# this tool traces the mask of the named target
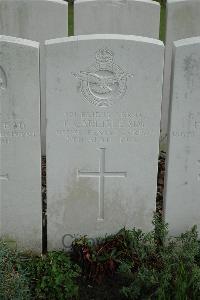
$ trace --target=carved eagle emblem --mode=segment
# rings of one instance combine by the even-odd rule
[[[100,49],[96,54],[96,63],[90,67],[85,71],[81,71],[78,73],[72,73],[79,81],[82,84],[80,89],[85,99],[86,99],[91,103],[97,106],[102,107],[108,107],[112,105],[115,100],[122,98],[126,91],[127,87],[126,83],[128,77],[133,77],[133,75],[124,72],[118,65],[114,64],[112,51],[107,49]]]

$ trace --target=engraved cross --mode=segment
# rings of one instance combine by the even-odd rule
[[[104,181],[105,177],[121,177],[125,178],[127,176],[127,172],[106,172],[105,169],[105,162],[106,164],[105,157],[105,148],[100,148],[100,154],[99,167],[99,171],[95,172],[89,172],[79,171],[78,169],[78,177],[95,177],[99,178],[99,208],[98,221],[103,221],[104,219]]]

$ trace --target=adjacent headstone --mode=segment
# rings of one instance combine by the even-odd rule
[[[167,168],[166,192],[165,199],[165,219],[169,224],[170,234],[177,235],[189,229],[196,223],[200,229],[200,212],[199,208],[200,204],[200,37],[175,42],[174,51],[174,60],[172,89],[171,110],[171,117],[169,135],[169,146]]]
[[[134,36],[112,35],[90,35],[47,41],[46,45],[47,67],[47,163],[48,207],[48,249],[55,249],[62,248],[62,238],[66,246],[72,241],[66,237],[73,235],[86,235],[93,237],[116,232],[124,226],[131,228],[135,226],[147,231],[151,229],[152,218],[155,207],[157,172],[157,164],[159,149],[159,132],[162,89],[162,78],[164,54],[162,42],[156,40]]]
[[[40,68],[41,72],[41,117],[42,151],[44,155],[45,153],[46,122],[45,109],[45,65],[43,49],[42,45],[45,40],[60,37],[68,36],[68,3],[60,0],[12,0],[0,0],[0,34],[28,39],[39,42],[41,43],[40,52],[41,64]]]
[[[128,0],[124,1],[118,0],[76,0],[74,4],[74,31],[76,35],[93,34],[98,34],[105,33],[138,35],[143,36],[154,38],[159,38],[160,9],[160,4],[149,0]]]
[[[59,37],[68,36],[68,6],[66,2],[59,0],[0,0],[0,33],[6,35],[18,37],[32,40],[42,42],[48,39]]]
[[[41,172],[40,129],[40,97],[39,74],[39,44],[36,42],[3,36],[0,36],[0,237],[8,241],[15,243],[19,249],[28,250],[41,251],[42,235],[41,184]]]
[[[164,150],[166,150],[167,139],[168,119],[168,115],[170,96],[170,85],[171,69],[172,53],[173,41],[196,36],[200,36],[200,0],[167,0],[167,16],[166,39],[165,58],[164,79],[163,94],[162,111],[161,132],[162,130],[161,139],[161,145]]]

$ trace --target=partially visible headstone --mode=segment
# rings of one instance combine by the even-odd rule
[[[48,249],[55,249],[62,248],[62,241],[65,240],[65,245],[69,244],[71,235],[86,235],[93,237],[116,232],[124,226],[131,228],[135,226],[147,231],[151,229],[152,218],[155,207],[157,172],[157,162],[159,150],[160,115],[162,90],[162,78],[164,55],[163,43],[156,40],[134,36],[112,35],[92,35],[52,40],[46,42],[47,68],[47,152],[48,218]]]
[[[76,35],[93,34],[105,33],[138,35],[143,36],[154,38],[159,38],[160,9],[160,4],[149,0],[128,0],[124,1],[118,0],[76,0],[74,6],[74,31]]]
[[[47,39],[66,36],[68,35],[68,6],[66,2],[59,0],[0,0],[0,34],[8,35],[32,40],[40,42],[43,42]]]
[[[174,63],[173,72],[171,108],[171,117],[169,135],[169,148],[167,166],[166,195],[165,196],[165,219],[169,224],[170,234],[177,235],[189,229],[194,225],[198,225],[198,229],[200,229],[200,143],[200,38],[196,37],[175,42],[173,59]]]
[[[40,42],[43,44],[44,40],[60,37],[68,36],[68,3],[60,0],[0,0],[0,34],[22,38]],[[40,68],[41,72],[41,116],[42,152],[45,154],[46,119],[45,112],[45,66],[43,49],[42,44],[40,50],[41,64]]]
[[[0,238],[16,243],[19,249],[37,251],[41,251],[42,235],[41,184],[41,170],[40,129],[40,97],[39,74],[39,44],[36,42],[3,36],[0,36]]]
[[[163,97],[162,107],[161,134],[161,145],[164,150],[166,150],[167,139],[168,119],[168,115],[170,96],[170,81],[171,73],[172,53],[173,41],[196,36],[200,36],[200,0],[167,0],[167,18],[166,37],[165,60],[164,76]]]

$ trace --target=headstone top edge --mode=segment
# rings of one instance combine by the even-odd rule
[[[111,0],[99,0],[101,1],[97,0],[75,0],[74,2],[75,6],[77,4],[89,2],[107,2],[105,3],[112,2],[122,2],[119,0],[115,1]],[[128,0],[125,2],[130,2],[131,4],[131,2],[135,3],[140,2],[144,3],[148,3],[149,5],[160,7],[160,3],[150,0]]]
[[[6,3],[11,2],[9,3],[14,2],[22,2],[31,3],[38,2],[42,3],[49,2],[60,4],[66,6],[68,6],[68,2],[66,2],[62,0],[28,0],[30,1],[24,0],[0,0],[0,3],[4,2]]]
[[[198,3],[199,2],[200,4],[200,1],[198,0],[167,0],[167,4],[171,4],[170,5],[172,4],[183,3],[187,2],[185,3],[189,2],[188,3],[194,2],[192,3]]]
[[[161,40],[146,37],[134,35],[111,34],[91,34],[89,35],[83,35],[75,36],[46,40],[45,43],[46,46],[55,44],[73,42],[83,41],[98,40],[122,40],[131,41],[140,42],[157,45],[163,47],[164,49],[164,44]]]
[[[0,35],[0,42],[6,42],[16,44],[23,45],[36,48],[40,49],[39,48],[40,43],[38,42],[26,39],[24,39],[16,37],[3,35]]]
[[[173,42],[173,44],[175,48],[187,46],[191,45],[200,44],[200,36],[195,36],[197,37],[194,37],[183,39],[178,40]]]
[[[44,0],[47,2],[51,2],[61,4],[67,6],[68,6],[68,2],[61,0]],[[29,1],[30,1],[31,0],[29,0]],[[42,0],[40,0],[40,1],[41,1]]]

